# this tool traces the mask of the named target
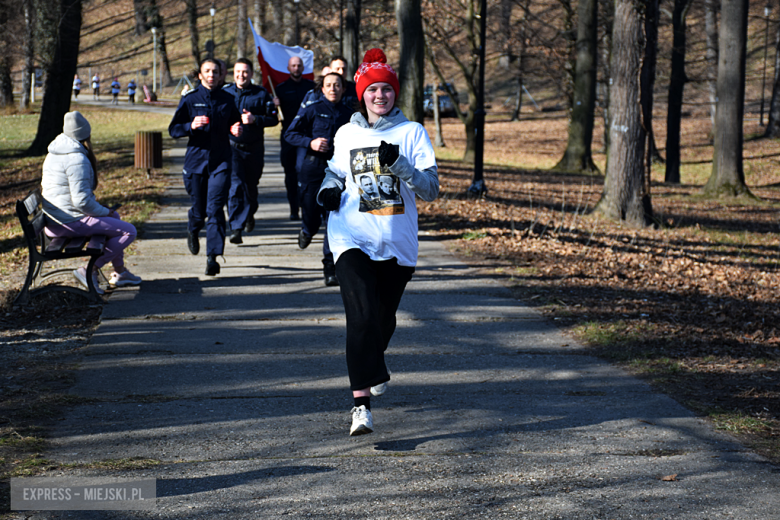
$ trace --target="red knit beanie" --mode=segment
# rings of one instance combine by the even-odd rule
[[[358,99],[362,101],[363,94],[367,87],[374,83],[383,82],[390,84],[394,90],[397,98],[400,88],[399,80],[396,73],[392,67],[387,64],[387,59],[384,53],[381,49],[375,48],[366,52],[363,61],[358,68],[354,77]]]

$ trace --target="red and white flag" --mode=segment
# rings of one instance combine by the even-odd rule
[[[258,53],[258,61],[260,65],[262,74],[262,84],[270,93],[269,75],[274,87],[283,81],[287,80],[290,76],[287,66],[290,58],[296,56],[302,59],[304,68],[302,77],[312,80],[314,79],[313,66],[313,52],[302,48],[298,46],[290,47],[277,43],[270,43],[255,32],[250,18],[249,23]]]

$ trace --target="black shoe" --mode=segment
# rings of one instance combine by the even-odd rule
[[[250,233],[254,230],[255,224],[255,220],[254,215],[250,214],[247,218],[245,225],[245,232]]]
[[[187,239],[187,243],[189,250],[193,256],[199,254],[199,241],[198,232],[188,232]]]
[[[323,267],[324,281],[326,286],[339,286],[339,281],[336,275],[335,266],[331,258],[327,257],[323,259]]]
[[[291,213],[289,219],[292,221],[299,221],[300,219],[299,215],[296,213]]]
[[[230,243],[235,244],[242,244],[243,242],[242,237],[242,233],[241,229],[232,230],[229,240]]]
[[[216,276],[220,271],[220,266],[217,260],[215,255],[209,255],[207,258],[207,264],[205,274],[209,276]]]
[[[312,237],[307,234],[302,230],[301,230],[298,236],[298,244],[300,249],[306,249],[309,245],[311,243]]]

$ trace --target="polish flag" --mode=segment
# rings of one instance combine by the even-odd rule
[[[262,74],[262,84],[268,91],[272,92],[269,83],[269,75],[274,87],[285,80],[289,79],[290,75],[287,67],[289,58],[296,56],[302,59],[304,68],[302,77],[312,80],[314,79],[313,58],[313,52],[302,48],[298,46],[290,47],[277,43],[270,43],[255,32],[250,18],[249,23],[258,53],[258,61],[260,65]]]

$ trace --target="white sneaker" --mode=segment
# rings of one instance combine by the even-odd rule
[[[73,274],[78,281],[83,285],[88,288],[88,284],[86,276],[86,267],[81,267],[73,271]],[[97,272],[93,270],[92,275],[93,283],[96,289],[97,294],[102,295],[106,292],[100,288]]]
[[[138,285],[143,281],[140,277],[132,274],[129,270],[125,269],[122,273],[113,272],[109,281],[109,285],[120,287],[130,285]]]
[[[371,411],[367,409],[363,404],[359,407],[353,407],[352,411],[352,424],[350,430],[350,436],[354,436],[366,434],[373,432],[373,423]]]
[[[388,382],[385,382],[378,385],[370,387],[370,394],[376,397],[383,395],[387,390],[388,386]],[[388,375],[391,375],[391,373],[388,369]]]
[[[375,386],[370,387],[370,391],[371,395],[377,397],[383,395],[386,391],[388,386],[387,382],[385,382]]]

